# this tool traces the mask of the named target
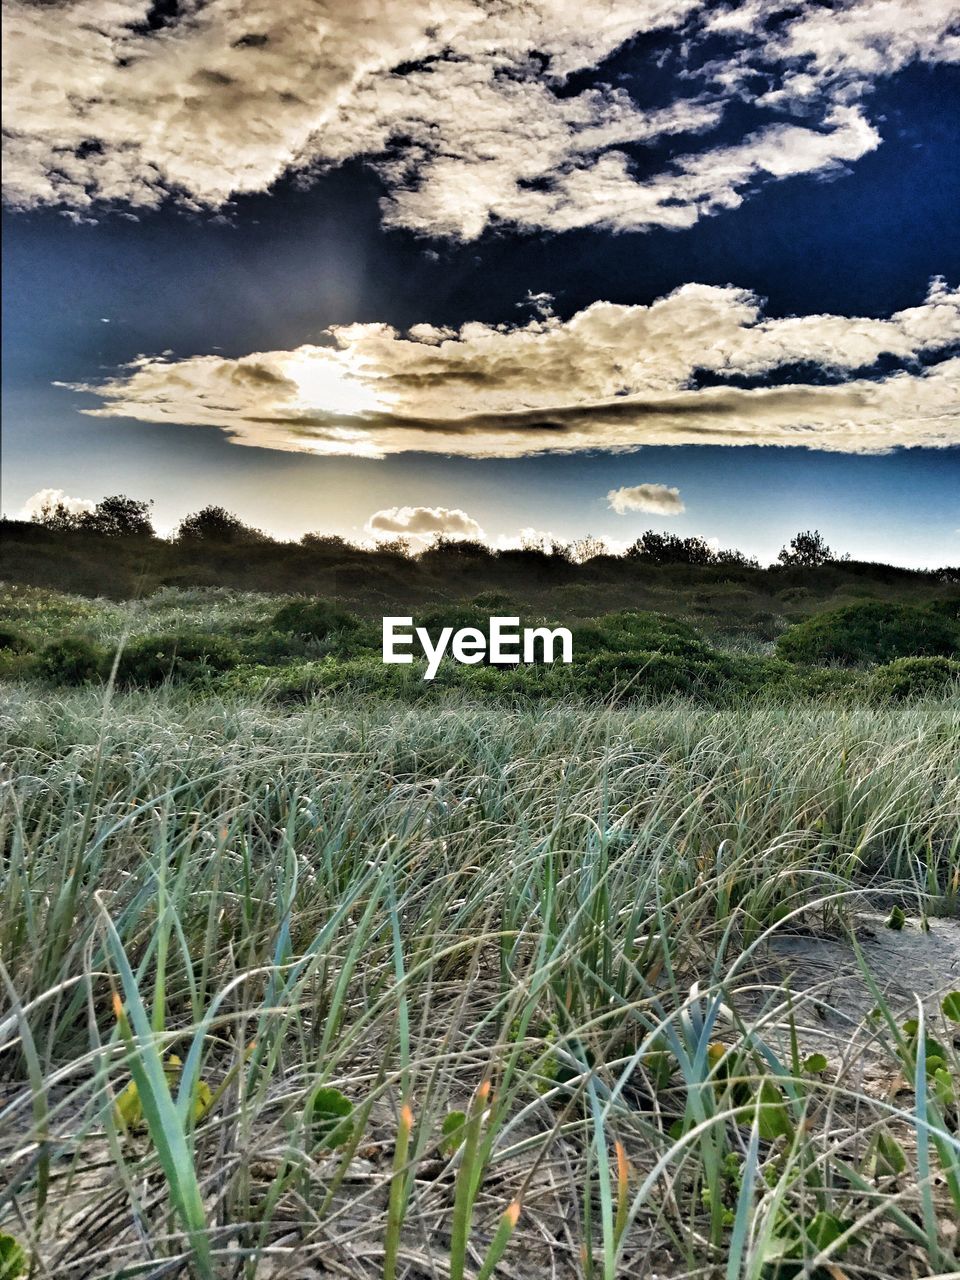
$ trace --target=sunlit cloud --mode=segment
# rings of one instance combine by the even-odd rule
[[[670,516],[681,514],[686,510],[678,488],[656,483],[644,483],[632,486],[623,486],[608,492],[607,497],[609,507],[618,514],[627,514],[631,512],[644,512]]]
[[[306,181],[353,158],[364,158],[383,179],[383,222],[429,236],[473,240],[493,223],[531,229],[684,227],[738,204],[766,184],[796,175],[833,176],[882,144],[883,120],[871,118],[868,98],[875,82],[918,60],[930,64],[960,58],[954,0],[930,0],[907,8],[887,0],[850,0],[839,9],[802,0],[788,12],[763,0],[728,7],[694,0],[650,0],[623,6],[604,0],[506,0],[494,6],[475,0],[220,0],[183,4],[160,24],[147,22],[147,0],[10,0],[5,7],[5,197],[16,209],[57,206],[76,220],[87,221],[108,206],[130,213],[171,199],[192,210],[224,210],[237,195],[268,191],[287,173]],[[655,35],[669,49],[675,92],[657,105],[637,105],[626,84],[609,84],[600,65],[628,39]],[[757,122],[738,136],[718,133],[744,101],[756,107]],[[637,166],[636,148],[664,147],[660,165]]]
[[[453,539],[473,539],[482,540],[486,537],[480,524],[463,510],[456,508],[413,506],[402,506],[380,510],[370,515],[365,527],[368,533],[381,537],[411,536],[429,540],[438,535]]]
[[[94,416],[222,428],[234,442],[268,449],[377,457],[414,450],[486,458],[589,449],[631,449],[646,444],[739,444],[796,445],[843,452],[880,453],[899,446],[960,444],[960,292],[936,278],[921,303],[882,319],[828,315],[765,317],[761,300],[745,289],[689,284],[645,307],[598,302],[566,319],[544,314],[517,325],[469,323],[456,330],[420,324],[403,333],[384,324],[357,324],[329,329],[328,344],[245,356],[141,357],[102,382],[70,385],[100,402],[83,410]]]
[[[40,489],[27,498],[18,514],[18,519],[31,520],[62,507],[68,514],[75,515],[94,512],[96,506],[95,500],[70,496],[61,488],[48,487]]]

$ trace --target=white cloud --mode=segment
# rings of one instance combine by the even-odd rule
[[[865,99],[874,81],[916,60],[955,61],[959,52],[954,0],[849,0],[840,10],[801,0],[789,21],[771,0],[726,8],[696,0],[500,0],[498,5],[462,0],[190,0],[158,31],[147,27],[148,0],[10,1],[5,7],[5,196],[18,209],[55,204],[86,219],[104,202],[131,208],[155,206],[168,197],[195,209],[220,209],[238,194],[267,191],[283,174],[311,175],[355,157],[368,158],[385,180],[384,222],[428,235],[473,239],[495,220],[530,228],[689,226],[703,216],[735,206],[759,185],[791,175],[833,173],[879,145],[880,131],[867,115]],[[722,42],[722,53],[703,69],[681,58],[675,82],[685,93],[654,108],[639,108],[625,88],[602,82],[571,93],[570,73],[590,71],[630,37],[660,31],[683,36],[683,49],[694,52],[705,37]],[[728,103],[743,100],[794,118],[762,124],[737,141],[693,149],[682,138],[710,133],[723,121]],[[636,171],[629,148],[677,139],[676,158],[649,176]]]
[[[633,511],[653,513],[664,515],[676,515],[685,512],[685,507],[678,488],[656,483],[644,483],[633,486],[625,486],[609,491],[607,495],[609,507],[619,514],[626,514]]]
[[[99,398],[91,415],[221,427],[237,443],[284,450],[377,457],[399,452],[424,451],[471,456],[505,456],[595,448],[628,449],[647,443],[788,444],[852,452],[878,452],[905,445],[939,446],[960,443],[960,358],[946,358],[960,340],[960,292],[937,279],[922,303],[883,319],[829,315],[765,318],[760,298],[742,288],[688,284],[645,307],[597,301],[568,319],[543,315],[514,326],[469,323],[456,330],[418,324],[404,334],[382,323],[358,324],[331,328],[328,344],[245,356],[141,357],[102,383],[73,386]],[[723,384],[726,377],[765,379],[796,363],[821,369],[821,380],[746,388]],[[871,369],[882,355],[894,357],[904,367],[881,378]]]
[[[531,549],[543,550],[549,553],[568,544],[569,540],[548,530],[540,530],[531,526],[524,526],[515,533],[497,535],[491,544],[495,550],[503,551]]]
[[[69,514],[77,514],[95,511],[96,504],[93,500],[69,496],[62,488],[43,488],[27,498],[18,514],[19,519],[30,520],[40,516],[46,511],[62,506]]]
[[[404,506],[380,510],[370,516],[365,527],[368,533],[379,536],[410,536],[427,539],[439,534],[454,539],[484,539],[484,532],[479,523],[462,510],[442,507]]]

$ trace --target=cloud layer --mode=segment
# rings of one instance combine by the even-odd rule
[[[666,515],[678,515],[686,511],[678,488],[656,483],[644,483],[633,486],[624,486],[608,492],[607,497],[609,507],[618,514],[625,514],[636,511]]]
[[[881,130],[868,114],[872,83],[918,59],[929,63],[960,59],[954,0],[907,4],[886,0],[849,0],[839,9],[804,0],[786,10],[772,0],[723,5],[685,0],[502,0],[497,5],[465,0],[185,0],[175,18],[159,21],[149,0],[10,0],[5,7],[5,198],[18,209],[55,204],[82,218],[106,204],[149,209],[170,197],[195,209],[220,209],[238,194],[267,191],[285,173],[309,177],[358,156],[373,164],[384,180],[383,222],[431,236],[473,239],[494,221],[530,229],[687,227],[706,215],[736,206],[762,184],[796,174],[832,175],[881,144]],[[588,74],[632,37],[653,35],[663,42],[658,60],[671,71],[672,97],[641,107],[625,86]],[[736,139],[717,134],[733,107],[750,106],[754,120]]]
[[[84,410],[96,416],[222,427],[236,443],[274,449],[375,457],[418,450],[467,456],[515,456],[558,450],[627,449],[646,444],[776,444],[865,453],[912,445],[943,446],[960,443],[960,293],[937,278],[920,304],[884,319],[823,315],[766,318],[759,297],[739,288],[688,284],[646,306],[597,302],[565,320],[546,313],[519,325],[469,323],[456,330],[420,324],[403,333],[383,324],[357,324],[329,329],[326,344],[241,356],[141,357],[104,382],[72,386],[97,397],[100,406]]]

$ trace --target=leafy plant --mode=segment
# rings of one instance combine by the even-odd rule
[[[27,1273],[27,1256],[25,1251],[15,1238],[8,1233],[0,1232],[0,1280],[18,1280]]]
[[[454,1111],[447,1114],[444,1119],[441,1128],[442,1136],[440,1146],[442,1152],[448,1156],[452,1156],[463,1143],[465,1136],[465,1126],[468,1118],[463,1111]]]
[[[353,1104],[339,1089],[327,1086],[318,1086],[309,1096],[304,1112],[304,1120],[307,1131],[314,1146],[327,1150],[333,1150],[347,1145],[354,1133]]]
[[[126,1132],[134,1133],[146,1130],[147,1126],[140,1092],[136,1079],[131,1079],[117,1098],[114,1109],[117,1126]],[[213,1101],[213,1094],[208,1083],[199,1077],[193,1086],[193,1099],[191,1115],[194,1122],[201,1120],[210,1108]],[[174,1053],[164,1057],[163,1068],[168,1085],[172,1090],[178,1083],[183,1064],[181,1059]]]

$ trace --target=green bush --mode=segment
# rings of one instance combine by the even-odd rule
[[[853,665],[871,663],[887,663],[899,658],[927,656],[951,657],[960,654],[960,624],[948,617],[923,607],[870,602],[816,615],[790,628],[777,640],[777,650],[781,657],[800,663]]]
[[[677,619],[655,613],[632,611],[623,611],[605,615],[574,629],[574,654],[582,659],[591,655],[614,654],[629,656],[648,655],[653,652],[708,662],[716,653],[692,626]]]
[[[38,655],[34,669],[41,678],[60,684],[82,684],[95,679],[101,675],[107,663],[106,651],[83,636],[68,636],[47,643]]]
[[[882,701],[912,697],[945,695],[960,683],[960,662],[945,657],[918,657],[898,659],[878,668],[872,673],[871,690]]]
[[[351,630],[357,627],[359,621],[356,616],[323,599],[294,600],[280,608],[272,619],[271,626],[274,631],[323,641],[332,632]]]
[[[197,681],[228,670],[237,665],[240,659],[236,645],[221,636],[206,634],[184,635],[167,634],[145,636],[134,639],[122,651],[117,667],[117,680],[120,685],[150,687],[159,685],[170,679]]]
[[[0,624],[0,650],[6,650],[16,654],[26,653],[30,647],[29,641],[23,633],[11,626],[4,624]]]

